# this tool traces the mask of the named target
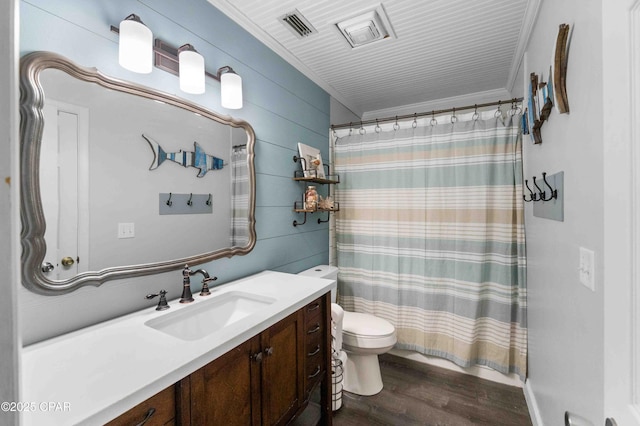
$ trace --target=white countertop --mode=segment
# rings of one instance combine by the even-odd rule
[[[24,348],[21,361],[21,376],[22,402],[34,410],[23,411],[22,425],[45,425],[103,424],[180,380],[334,288],[335,282],[325,279],[268,271],[212,288],[212,296],[204,297],[194,294],[195,302],[188,304],[179,304],[177,299],[169,302],[170,310],[156,311],[154,301],[152,307],[140,311]],[[203,303],[229,291],[241,291],[277,299],[274,303],[199,340],[184,341],[145,325],[146,321]]]

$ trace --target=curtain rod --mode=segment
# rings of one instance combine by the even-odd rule
[[[458,111],[481,108],[491,106],[512,104],[522,102],[524,98],[520,97],[521,98],[514,98],[507,100],[502,100],[491,102],[460,107],[451,108],[419,113],[398,116],[356,121],[355,124],[360,124],[360,126],[377,123],[401,120],[405,120],[420,117]],[[331,124],[331,129],[336,129],[353,127],[354,122],[344,123],[335,125]]]

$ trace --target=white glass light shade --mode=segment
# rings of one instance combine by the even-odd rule
[[[221,106],[228,109],[239,109],[243,107],[242,78],[234,72],[227,72],[220,75],[221,87]]]
[[[205,66],[203,56],[191,48],[187,48],[179,51],[179,84],[182,91],[193,94],[201,94],[205,92]]]
[[[142,23],[137,17],[131,18],[132,15],[120,23],[119,28],[119,64],[126,69],[139,73],[151,73],[153,65],[153,36],[151,30]]]

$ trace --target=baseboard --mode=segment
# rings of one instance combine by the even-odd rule
[[[506,375],[484,366],[477,366],[466,368],[461,367],[448,360],[441,358],[429,356],[417,352],[397,349],[392,349],[389,353],[393,355],[414,361],[471,375],[495,382],[517,387],[522,388],[523,384],[518,375],[514,374]]]
[[[535,397],[534,393],[531,387],[531,382],[527,378],[523,389],[525,398],[528,408],[533,426],[544,426],[541,418],[540,413]]]

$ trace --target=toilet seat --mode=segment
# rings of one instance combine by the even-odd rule
[[[381,318],[368,314],[350,312],[344,311],[342,334],[343,340],[343,346],[348,347],[367,349],[383,348],[392,347],[397,341],[395,327],[387,321]]]

